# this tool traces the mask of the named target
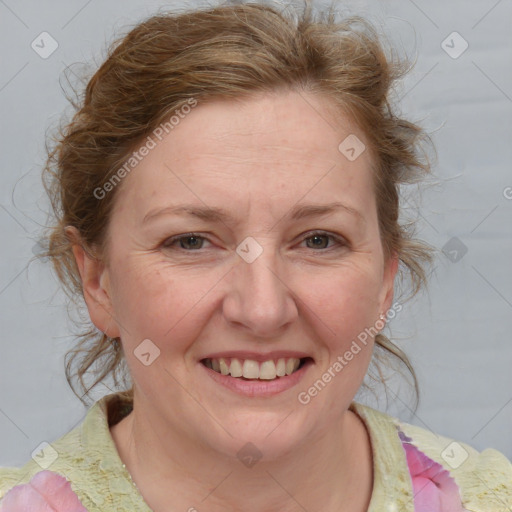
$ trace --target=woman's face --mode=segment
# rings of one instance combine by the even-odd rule
[[[373,338],[368,336],[366,345],[358,341],[358,335],[375,326],[391,304],[396,258],[385,262],[379,232],[369,150],[360,152],[366,137],[347,117],[335,124],[322,99],[311,94],[290,92],[256,96],[249,100],[199,104],[167,135],[157,144],[123,180],[109,226],[109,265],[97,269],[97,284],[88,286],[87,301],[93,323],[113,337],[120,336],[135,387],[135,400],[140,413],[207,448],[233,456],[246,442],[252,442],[266,457],[276,457],[296,448],[340,421],[361,384],[372,356]],[[219,358],[238,358],[243,371],[263,371],[261,379],[226,376],[204,365],[205,359],[214,359],[212,366],[226,368]],[[270,379],[288,358],[309,359],[294,374]],[[237,374],[236,360],[230,370]],[[317,382],[317,391],[308,391]]]

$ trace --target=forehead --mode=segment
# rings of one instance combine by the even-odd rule
[[[326,99],[302,92],[282,92],[254,96],[249,99],[213,101],[198,105],[175,126],[136,166],[122,184],[121,203],[130,204],[134,216],[145,217],[150,209],[156,205],[169,206],[182,200],[199,204],[225,207],[250,204],[277,212],[275,203],[286,197],[297,202],[306,194],[310,200],[337,201],[344,193],[356,201],[366,201],[372,189],[371,160],[369,151],[364,150],[365,138],[359,127],[346,116],[333,114],[333,105]],[[361,155],[354,159],[346,158],[347,141]]]
[[[340,155],[339,148],[340,138],[357,134],[362,140],[364,136],[354,121],[341,112],[335,114],[335,105],[326,98],[306,92],[283,91],[279,92],[262,93],[243,99],[215,101],[201,105],[184,120],[175,139],[176,145],[179,137],[180,148],[190,150],[183,153],[186,158],[202,158],[209,150],[212,156],[228,156],[231,161],[253,158],[258,162],[273,158],[278,155],[290,162],[319,163],[327,163],[337,161]],[[177,152],[177,160],[181,156]],[[303,157],[309,157],[305,162]]]

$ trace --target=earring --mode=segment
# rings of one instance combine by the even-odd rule
[[[379,319],[383,321],[386,319],[385,315],[381,312],[379,316]]]
[[[105,332],[102,333],[106,336],[107,343],[108,341],[110,344],[114,344],[117,343],[117,339],[116,338],[112,338]]]

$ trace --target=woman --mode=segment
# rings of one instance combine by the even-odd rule
[[[336,23],[333,18],[315,20],[308,8],[295,19],[258,3],[152,17],[135,28],[118,44],[88,84],[83,104],[49,158],[48,190],[57,216],[48,251],[61,281],[73,298],[83,295],[94,328],[85,332],[67,367],[69,380],[82,381],[87,371],[100,365],[96,383],[111,374],[119,377],[126,362],[133,387],[98,400],[81,425],[46,448],[23,468],[0,469],[0,510],[153,511],[186,510],[307,511],[498,511],[512,507],[512,464],[492,448],[479,453],[469,446],[414,426],[353,401],[377,347],[398,357],[413,371],[405,355],[379,332],[401,306],[394,302],[394,284],[399,268],[410,273],[415,292],[423,285],[430,250],[398,224],[398,187],[428,172],[428,164],[419,158],[420,128],[392,114],[387,95],[401,69],[388,61],[371,26],[358,18]]]

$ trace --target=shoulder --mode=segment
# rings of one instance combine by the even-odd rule
[[[444,468],[452,477],[459,488],[464,507],[471,512],[510,512],[512,505],[512,464],[505,455],[495,449],[489,448],[479,452],[469,444],[446,437],[417,426],[392,418],[397,426],[417,449]]]
[[[420,477],[425,477],[437,486],[448,480],[453,480],[457,486],[464,509],[469,512],[512,512],[512,464],[505,455],[495,449],[489,448],[480,452],[468,444],[436,433],[424,428],[404,422],[390,415],[354,401],[351,407],[364,421],[369,431],[376,459],[388,473],[396,472],[395,465],[408,464],[411,457],[413,467],[409,466],[410,477],[414,480],[415,466],[421,469]],[[411,444],[414,450],[407,449]],[[427,483],[423,483],[420,487],[424,487]]]
[[[80,450],[81,446],[81,441],[82,427],[79,426],[55,441],[42,445],[40,452],[36,453],[21,467],[4,467],[0,468],[0,499],[2,499],[9,491],[15,487],[27,484],[37,475],[46,471],[50,474],[60,475],[70,482],[78,481],[83,469],[81,462],[83,456]]]
[[[115,402],[116,396],[110,395],[97,402],[90,408],[82,422],[75,428],[55,441],[49,443],[23,466],[18,468],[8,467],[0,468],[0,501],[15,487],[34,482],[44,482],[51,481],[62,487],[69,484],[70,489],[88,511],[95,511],[121,509],[146,511],[141,497],[135,492],[128,475],[120,460],[109,432],[109,419],[107,408],[111,402]]]
[[[2,499],[9,489],[15,486],[23,480],[22,472],[20,468],[10,467],[0,467],[0,499]]]

